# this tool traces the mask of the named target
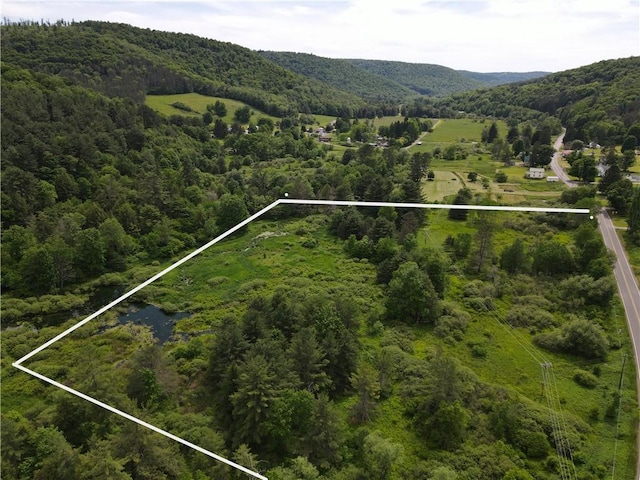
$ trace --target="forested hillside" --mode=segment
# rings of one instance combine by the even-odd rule
[[[294,72],[316,79],[340,89],[354,94],[366,99],[387,103],[393,107],[417,95],[417,92],[397,82],[369,72],[355,66],[348,60],[326,58],[308,54],[287,52],[259,51],[260,55]]]
[[[551,72],[543,72],[539,71],[529,72],[487,72],[487,73],[467,71],[468,70],[457,70],[461,73],[470,78],[481,81],[487,85],[485,86],[494,86],[531,80],[542,77],[549,74]]]
[[[452,109],[497,116],[506,118],[525,109],[557,116],[567,128],[566,141],[577,139],[587,142],[594,141],[603,145],[614,143],[620,145],[628,133],[628,128],[640,120],[640,94],[638,88],[640,84],[640,57],[631,57],[624,59],[603,61],[579,68],[553,74],[531,81],[454,95],[442,103]]]
[[[586,480],[634,477],[637,458],[637,395],[631,349],[607,251],[589,215],[398,208],[342,208],[302,205],[281,205],[137,293],[128,304],[112,309],[25,361],[26,367],[276,480],[444,479],[449,480],[555,480],[563,474]],[[423,117],[428,107],[457,115],[454,102],[415,104],[383,126],[350,116],[365,102],[297,76],[248,51],[196,37],[90,22],[76,25],[4,25],[2,29],[1,153],[2,220],[1,463],[3,479],[234,480],[247,478],[208,457],[13,368],[12,363],[91,313],[279,198],[417,203],[433,200],[425,195],[437,161],[439,179],[453,190],[443,198],[447,203],[485,205],[506,199],[488,180],[509,169],[517,154],[527,150],[542,166],[550,160],[552,133],[560,130],[559,120],[537,109],[521,124],[512,116],[507,124],[468,114],[473,133],[460,125],[430,145],[435,123]],[[192,91],[220,94],[198,111],[162,116],[142,101],[149,91]],[[595,188],[537,190],[531,182],[526,204],[598,208]],[[303,120],[314,101],[327,111],[339,111],[327,142]],[[230,129],[222,119],[232,115],[224,101],[232,95],[264,104],[279,118],[261,118],[252,124],[250,106],[236,107]],[[131,323],[129,314],[145,309],[181,315],[164,325],[170,332],[162,341],[146,319]],[[446,164],[475,169],[465,179]],[[374,142],[383,133],[388,143],[383,149]]]
[[[52,25],[43,25],[34,23],[2,26],[2,45],[3,61],[46,73],[59,74],[89,88],[111,95],[125,96],[141,101],[147,93],[180,93],[195,92],[232,98],[246,102],[268,113],[281,116],[302,111],[312,113],[337,115],[344,109],[356,114],[366,103],[356,96],[317,81],[294,73],[266,60],[251,50],[235,45],[184,34],[178,34],[138,28],[123,24],[99,22],[66,23]]]
[[[357,67],[374,74],[388,79],[406,87],[422,95],[437,97],[444,97],[459,92],[469,91],[485,86],[485,83],[471,78],[453,69],[439,65],[410,63],[394,61],[376,60],[351,59],[347,60]]]

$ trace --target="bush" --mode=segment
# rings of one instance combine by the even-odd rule
[[[520,327],[531,327],[533,326],[540,329],[549,327],[556,324],[555,319],[551,313],[536,307],[530,306],[515,306],[506,314],[506,320],[510,325]]]
[[[404,352],[412,354],[414,351],[412,343],[414,339],[410,332],[404,332],[396,328],[392,328],[384,331],[383,337],[380,343],[381,347],[389,346],[394,345],[400,348]]]
[[[225,276],[217,276],[211,278],[207,280],[207,284],[210,286],[216,286],[228,281],[229,281],[229,278]]]
[[[488,353],[486,345],[487,344],[474,342],[469,344],[471,351],[472,355],[477,358],[486,358],[486,357]]]
[[[483,312],[490,311],[494,310],[493,302],[491,298],[487,297],[472,297],[468,298],[464,298],[463,303],[466,307],[470,308],[478,312]]]
[[[441,338],[444,338],[450,336],[456,340],[462,340],[466,331],[468,320],[461,316],[442,315],[436,322],[436,326],[434,330],[434,334]]]
[[[317,239],[310,237],[303,241],[301,245],[306,248],[315,248],[317,247],[319,243]]]
[[[507,174],[503,172],[497,172],[495,176],[495,181],[499,183],[503,183],[507,182],[508,178]]]
[[[583,370],[578,369],[574,371],[573,380],[581,386],[587,388],[591,389],[597,387],[598,383],[598,378],[590,372]]]
[[[185,104],[181,102],[175,102],[171,104],[171,106],[177,109],[188,112],[192,112],[193,110],[192,108]]]
[[[551,332],[539,334],[533,340],[535,344],[550,351],[569,353],[592,359],[605,359],[609,348],[609,343],[606,336],[601,327],[589,321],[581,319],[576,319],[564,325],[561,329],[557,329]]]

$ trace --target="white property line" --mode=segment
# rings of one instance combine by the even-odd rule
[[[453,209],[506,211],[589,214],[589,209],[555,208],[525,207],[469,205],[435,204],[384,202],[341,201],[323,200],[291,199],[286,198],[277,200],[204,245],[200,247],[113,301],[17,360],[11,364],[24,372],[131,421],[226,464],[260,480],[269,480],[264,476],[260,474],[196,445],[111,406],[23,366],[22,363],[128,298],[155,281],[256,219],[280,204],[343,206],[370,207],[418,208],[429,209]]]

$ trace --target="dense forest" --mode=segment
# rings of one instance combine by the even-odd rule
[[[460,72],[444,66],[429,64],[417,64],[393,61],[351,59],[350,62],[357,67],[374,74],[393,81],[422,95],[437,97],[442,97],[457,93],[476,89],[486,85],[484,82],[469,77]]]
[[[464,91],[533,79],[546,75],[545,72],[511,73],[483,73],[467,71],[457,71],[438,65],[355,59],[331,59],[303,53],[264,51],[259,51],[260,55],[294,72],[319,80],[335,87],[355,94],[366,99],[385,102],[395,100],[396,104],[404,102],[419,95],[442,97]]]
[[[391,104],[391,113],[397,105],[404,102],[417,95],[415,91],[394,81],[359,68],[347,60],[331,59],[308,54],[288,52],[259,51],[258,53],[267,59],[292,71],[318,80],[339,89],[350,92],[363,98],[381,103]]]
[[[589,216],[453,210],[426,211],[407,208],[347,208],[280,206],[136,295],[132,303],[109,312],[28,360],[27,367],[274,479],[332,479],[551,480],[565,474],[585,480],[608,478],[613,467],[623,479],[634,476],[637,453],[637,407],[634,368],[619,361],[632,354],[606,248]],[[503,105],[510,130],[501,132],[493,118],[473,117],[484,128],[478,141],[423,150],[404,149],[434,128],[430,118],[475,111],[470,97],[416,101],[396,120],[380,127],[352,115],[381,107],[289,72],[246,49],[191,36],[143,30],[121,25],[90,22],[68,25],[2,25],[2,37],[2,475],[8,479],[245,479],[226,466],[12,368],[11,363],[78,321],[105,294],[126,291],[280,197],[420,203],[434,163],[462,161],[471,156],[494,172],[525,154],[542,166],[551,160],[553,137],[572,116],[554,117],[559,111],[521,102],[522,122]],[[223,101],[215,101],[201,114],[163,116],[142,102],[147,93],[195,92],[238,99],[278,116],[253,126],[249,106],[237,109],[235,125],[218,129],[227,113]],[[160,342],[149,326],[120,320],[142,304],[184,314],[167,342]],[[623,110],[602,107],[606,120],[627,129],[609,138],[620,147],[637,127],[637,101]],[[546,205],[599,208],[596,188],[588,186],[558,192]],[[631,97],[624,80],[633,76],[634,59],[620,65],[616,79],[603,80],[600,92],[609,105],[618,94]],[[334,142],[322,143],[306,127],[309,114],[334,113]],[[470,190],[472,179],[446,201],[462,205],[496,203],[489,189]],[[622,202],[640,233],[640,193],[632,188]],[[613,167],[603,190],[624,188]],[[598,64],[571,74],[578,83]],[[534,83],[511,87],[525,95]],[[385,149],[373,142],[382,134],[389,143]],[[616,148],[610,148],[612,165],[618,162]],[[562,104],[567,113],[581,102]]]
[[[269,113],[280,116],[305,111],[338,115],[344,108],[353,113],[364,107],[366,103],[356,96],[309,78],[301,76],[267,61],[251,50],[235,45],[184,34],[176,34],[137,28],[122,24],[99,22],[85,22],[68,24],[38,25],[3,25],[2,40],[3,61],[45,73],[59,74],[81,85],[111,95],[125,96],[141,102],[147,93],[184,93],[193,91],[212,96],[217,95],[244,101]]]

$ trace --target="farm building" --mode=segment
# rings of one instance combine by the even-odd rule
[[[538,168],[532,167],[525,173],[525,177],[531,179],[540,179],[545,178],[545,169],[543,168]]]

